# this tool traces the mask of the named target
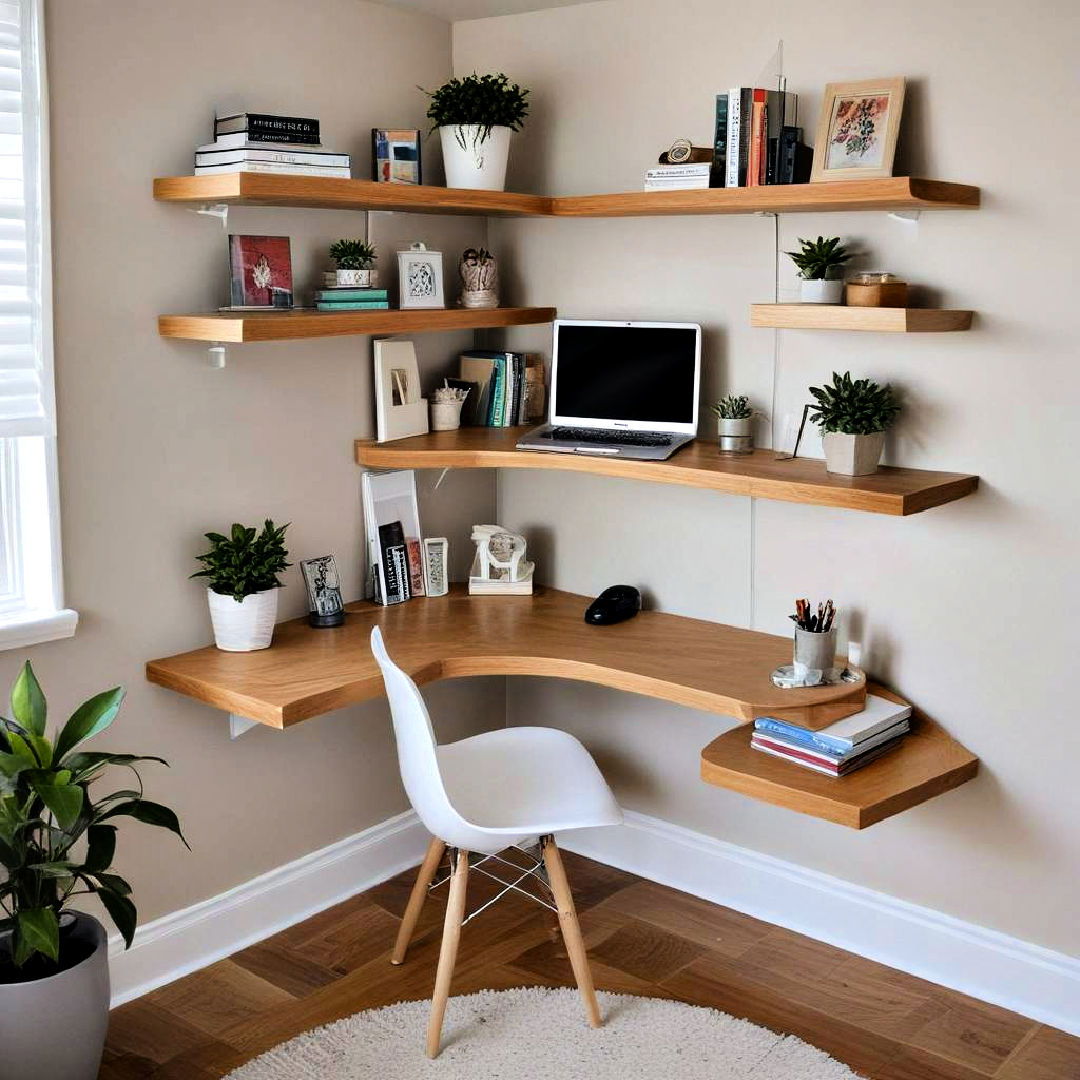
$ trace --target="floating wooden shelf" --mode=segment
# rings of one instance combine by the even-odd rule
[[[250,311],[163,315],[157,318],[161,337],[199,341],[233,343],[291,340],[332,336],[430,332],[547,323],[555,319],[555,308],[510,307],[490,309],[377,310],[368,311],[324,312],[308,309],[259,312]]]
[[[791,639],[673,615],[646,611],[628,622],[600,629],[586,625],[581,616],[590,598],[541,587],[533,597],[469,597],[462,586],[454,586],[450,595],[383,608],[367,603],[349,605],[344,627],[315,631],[302,619],[278,624],[271,649],[248,653],[226,653],[210,647],[148,663],[148,680],[239,716],[280,728],[383,694],[383,683],[368,644],[371,626],[380,625],[394,660],[420,684],[446,678],[485,675],[553,676],[598,684],[732,717],[747,724],[760,714],[784,718],[817,729],[864,707],[866,683],[810,690],[777,690],[767,677],[773,668],[791,658]],[[749,751],[745,726],[720,738],[703,751],[702,775],[707,781],[860,829],[973,777],[977,760],[938,729],[926,723],[896,751],[848,778],[832,780]]]
[[[751,304],[751,326],[787,329],[811,329],[910,333],[917,332],[944,332],[969,330],[974,312],[960,310],[871,307],[797,303],[793,304]]]
[[[846,777],[833,778],[752,749],[746,729],[738,727],[714,740],[702,751],[701,774],[705,781],[783,807],[860,830],[973,779],[978,770],[978,759],[928,718],[916,718],[913,730],[895,749]],[[868,692],[903,703],[900,697],[870,683]]]
[[[492,215],[566,217],[602,217],[811,212],[830,211],[972,209],[979,206],[980,194],[978,187],[942,181],[903,177],[810,184],[677,191],[642,191],[597,195],[553,197],[515,193],[375,183],[371,181],[253,173],[158,178],[154,182],[154,197],[160,201],[245,205]]]
[[[749,456],[720,457],[715,443],[700,439],[677,452],[667,462],[648,462],[594,455],[517,451],[514,444],[525,429],[463,428],[384,443],[356,441],[356,462],[367,467],[399,468],[496,467],[565,470],[710,489],[731,494],[860,510],[898,516],[910,515],[963,497],[977,490],[978,476],[887,467],[870,476],[850,477],[827,473],[823,460],[801,458],[779,462],[772,450],[757,450]]]

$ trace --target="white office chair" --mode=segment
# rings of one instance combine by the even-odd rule
[[[484,856],[476,867],[504,849],[539,836],[541,856],[530,869],[514,866],[522,874],[514,885],[505,884],[504,893],[531,874],[553,897],[564,941],[590,1026],[599,1027],[601,1019],[572,895],[553,834],[559,830],[621,824],[621,810],[587,750],[571,734],[554,729],[526,727],[495,730],[443,746],[436,743],[427,708],[415,683],[391,661],[377,626],[371,632],[371,647],[382,673],[391,709],[403,784],[411,803],[432,838],[409,899],[392,956],[392,964],[402,963],[425,899],[446,850],[450,848],[450,888],[426,1042],[428,1057],[437,1057],[464,912],[470,851]]]

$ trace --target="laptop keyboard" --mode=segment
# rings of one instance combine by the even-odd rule
[[[599,444],[612,444],[633,446],[656,447],[670,446],[672,442],[671,436],[662,434],[614,429],[589,429],[573,427],[554,427],[542,434],[542,438],[564,441]]]

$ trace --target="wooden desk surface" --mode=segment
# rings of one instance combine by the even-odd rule
[[[438,679],[479,675],[544,675],[587,681],[749,721],[766,713],[818,728],[862,709],[865,685],[805,690],[779,690],[770,683],[769,672],[791,658],[791,639],[679,616],[647,611],[615,627],[592,627],[582,621],[589,598],[540,587],[532,597],[469,597],[461,585],[444,598],[420,598],[388,608],[362,603],[350,605],[344,627],[314,631],[301,619],[279,624],[270,649],[249,653],[226,653],[210,647],[147,663],[148,680],[238,715],[281,729],[314,716],[383,694],[382,680],[367,643],[372,625],[379,624],[394,660],[420,684]]]

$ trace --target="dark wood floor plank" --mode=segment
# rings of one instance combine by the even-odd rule
[[[1034,1022],[1003,1009],[988,1004],[975,1002],[971,1004],[959,1004],[947,1009],[911,1037],[910,1042],[933,1053],[968,1065],[992,1076],[1006,1060],[1022,1039],[1035,1026]]]
[[[297,948],[290,948],[282,943],[261,942],[231,955],[230,960],[262,979],[296,997],[302,997],[340,977],[340,973],[310,959]]]
[[[1077,1080],[1080,1076],[1080,1040],[1061,1031],[1039,1025],[1030,1039],[1010,1056],[995,1075],[995,1080]]]

